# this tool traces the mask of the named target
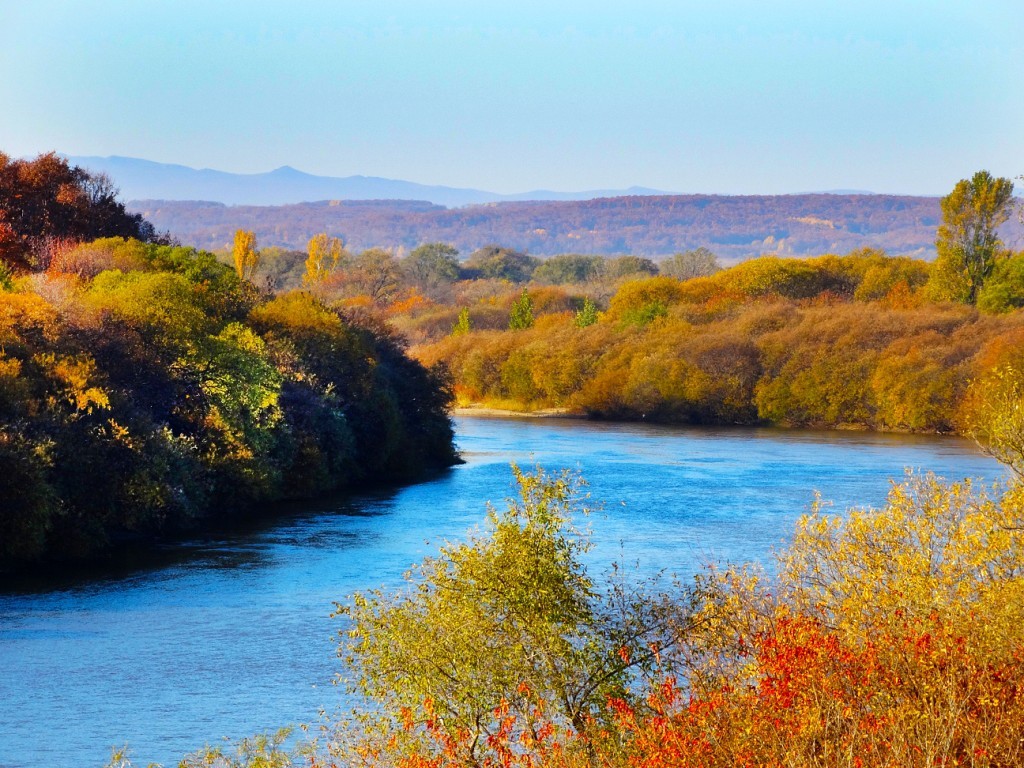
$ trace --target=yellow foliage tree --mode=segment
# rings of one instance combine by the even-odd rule
[[[325,233],[319,233],[310,239],[307,246],[306,270],[304,280],[307,285],[316,285],[324,281],[327,275],[338,267],[343,251],[343,244],[341,239],[336,237],[330,237]]]
[[[255,233],[251,231],[239,229],[234,234],[233,257],[235,269],[240,279],[251,280],[260,265],[260,253],[258,249]]]
[[[91,413],[94,409],[109,409],[110,402],[107,392],[95,383],[99,376],[95,360],[87,355],[61,356],[49,352],[34,356],[34,362],[58,383],[61,398],[70,403],[78,413]],[[56,403],[57,398],[52,398],[52,403]]]
[[[992,456],[1007,466],[1020,478],[1024,478],[1024,377],[1014,365],[1006,364],[989,371],[971,384],[966,403],[968,433]]]
[[[792,604],[803,612],[821,617],[828,625],[860,636],[869,627],[936,616],[959,625],[961,631],[985,635],[992,644],[1024,640],[1024,536],[1021,531],[1024,514],[1024,488],[1015,486],[1000,494],[978,491],[970,481],[948,484],[931,475],[914,477],[892,489],[884,510],[852,510],[845,518],[815,513],[800,520],[791,548],[783,560],[783,576]]]

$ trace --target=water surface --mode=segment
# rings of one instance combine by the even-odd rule
[[[11,585],[0,597],[0,766],[64,768],[103,765],[114,745],[128,744],[137,766],[156,760],[168,765],[199,746],[316,718],[318,710],[338,707],[341,692],[330,684],[335,672],[333,603],[352,592],[398,582],[407,567],[484,520],[487,500],[499,505],[512,491],[509,463],[580,469],[603,508],[588,519],[596,546],[589,558],[594,569],[622,559],[649,573],[664,568],[684,576],[709,560],[770,560],[772,548],[784,544],[796,517],[808,510],[816,490],[839,511],[851,505],[881,505],[893,479],[909,468],[931,470],[948,477],[1003,477],[1000,467],[957,438],[755,429],[698,429],[553,420],[457,419],[458,441],[467,463],[420,485],[298,505],[283,516],[222,537],[178,544],[137,564],[83,577],[58,576]]]

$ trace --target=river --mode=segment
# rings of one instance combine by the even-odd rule
[[[6,768],[103,766],[112,746],[127,744],[137,767],[155,760],[171,767],[187,751],[291,723],[315,721],[318,710],[338,707],[341,692],[330,684],[335,673],[333,603],[354,591],[396,584],[407,567],[484,520],[487,500],[499,505],[512,491],[509,463],[581,470],[594,500],[604,504],[587,519],[594,541],[589,567],[602,569],[614,561],[635,564],[646,574],[663,568],[686,577],[705,562],[756,560],[770,565],[772,549],[784,544],[796,518],[809,509],[815,490],[839,512],[850,506],[882,505],[891,482],[909,468],[930,470],[946,477],[1003,478],[1002,468],[958,438],[758,429],[704,429],[540,419],[457,419],[457,438],[466,463],[427,483],[298,505],[241,531],[178,544],[85,576],[56,575],[8,584],[0,596],[0,766]]]

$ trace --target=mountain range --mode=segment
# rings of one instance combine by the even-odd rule
[[[116,156],[107,157],[67,156],[72,164],[107,174],[119,188],[123,199],[214,201],[230,205],[278,205],[327,200],[419,200],[449,207],[498,202],[532,200],[584,200],[603,197],[662,195],[662,191],[640,187],[617,190],[593,190],[578,192],[564,192],[537,190],[516,194],[501,194],[475,189],[420,184],[407,181],[360,175],[344,177],[317,176],[286,166],[265,173],[239,174],[209,169],[196,169],[182,165],[160,163],[142,159]]]

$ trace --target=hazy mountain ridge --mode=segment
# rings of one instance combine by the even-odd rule
[[[364,176],[337,178],[316,176],[285,166],[263,174],[237,174],[114,156],[109,158],[71,157],[73,163],[109,174],[133,209],[184,242],[213,250],[229,246],[236,228],[254,229],[262,244],[304,249],[310,236],[320,231],[343,237],[352,250],[376,246],[410,248],[427,241],[449,241],[465,253],[492,242],[542,255],[573,252],[657,256],[705,245],[731,261],[765,253],[800,256],[873,247],[895,254],[932,255],[940,214],[938,197],[871,194],[857,189],[789,195],[675,195],[644,188],[565,193],[542,190],[511,195]],[[1020,249],[1024,236],[1024,227],[1014,220],[1004,228],[1007,244]]]
[[[665,194],[661,191],[638,187],[621,190],[594,190],[579,192],[563,192],[539,190],[507,195],[476,189],[421,184],[407,181],[368,176],[332,177],[313,175],[286,165],[266,173],[239,174],[118,156],[105,157],[69,156],[68,160],[74,164],[109,175],[120,189],[124,199],[209,200],[232,205],[284,205],[310,201],[385,199],[425,200],[448,207],[491,202],[525,200],[581,200],[604,196]]]
[[[420,201],[328,201],[281,206],[227,206],[185,201],[133,201],[128,206],[184,242],[211,249],[228,247],[237,228],[254,229],[261,244],[303,249],[312,233],[323,232],[342,237],[351,250],[377,246],[411,248],[426,241],[449,241],[466,254],[483,245],[497,243],[539,255],[573,252],[604,254],[630,253],[657,256],[706,245],[725,259],[739,259],[759,254],[800,255],[847,252],[860,247],[881,248],[892,254],[932,255],[940,214],[938,197],[810,194],[778,196],[669,195],[602,198],[584,201],[504,202],[450,209]],[[1015,222],[1008,226],[1007,243],[1019,247],[1022,228]]]

